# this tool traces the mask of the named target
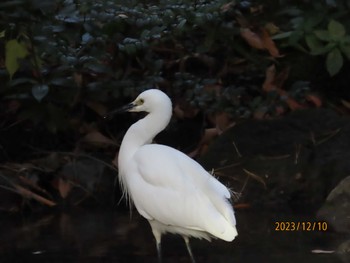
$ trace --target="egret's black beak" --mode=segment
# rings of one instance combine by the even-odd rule
[[[114,114],[122,113],[130,110],[135,107],[135,104],[134,103],[130,103],[122,107],[108,113],[104,116],[104,119],[108,119],[112,118]]]

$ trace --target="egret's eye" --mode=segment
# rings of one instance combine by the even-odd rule
[[[139,101],[140,104],[143,104],[144,103],[144,99],[141,98]]]

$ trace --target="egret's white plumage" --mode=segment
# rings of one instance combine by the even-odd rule
[[[170,147],[151,143],[153,138],[168,125],[172,114],[172,104],[168,96],[160,90],[152,89],[143,92],[130,104],[124,109],[133,112],[146,111],[148,115],[131,126],[125,135],[120,148],[118,160],[119,174],[119,180],[126,195],[134,204],[139,213],[149,221],[157,243],[158,253],[160,257],[160,249],[161,235],[166,232],[183,235],[192,260],[194,261],[187,239],[192,236],[209,240],[213,237],[222,239],[226,241],[232,241],[237,235],[235,218],[233,209],[228,200],[230,196],[229,190],[215,178],[202,168],[198,163],[181,152]]]

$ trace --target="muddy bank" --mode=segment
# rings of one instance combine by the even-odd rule
[[[242,192],[240,202],[244,202],[288,209],[316,209],[320,208],[327,196],[337,185],[341,180],[350,174],[350,117],[342,116],[328,109],[314,109],[294,112],[289,116],[280,119],[259,121],[255,120],[248,120],[238,124],[228,130],[214,141],[200,161],[208,170],[215,169],[218,176],[230,184],[235,191]]]

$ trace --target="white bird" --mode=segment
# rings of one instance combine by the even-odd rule
[[[167,126],[172,116],[172,103],[168,96],[160,90],[151,89],[143,92],[132,102],[118,111],[141,112],[148,112],[146,116],[132,125],[123,138],[118,157],[119,179],[122,189],[129,203],[133,202],[139,213],[149,221],[156,243],[159,261],[161,261],[161,235],[167,233],[180,234],[183,238],[192,261],[195,262],[189,243],[189,237],[203,238],[209,240],[214,237],[227,241],[231,241],[237,236],[236,223],[233,209],[229,201],[230,195],[230,190],[210,174],[198,163],[183,153],[173,148],[163,145],[151,144],[153,138]]]

